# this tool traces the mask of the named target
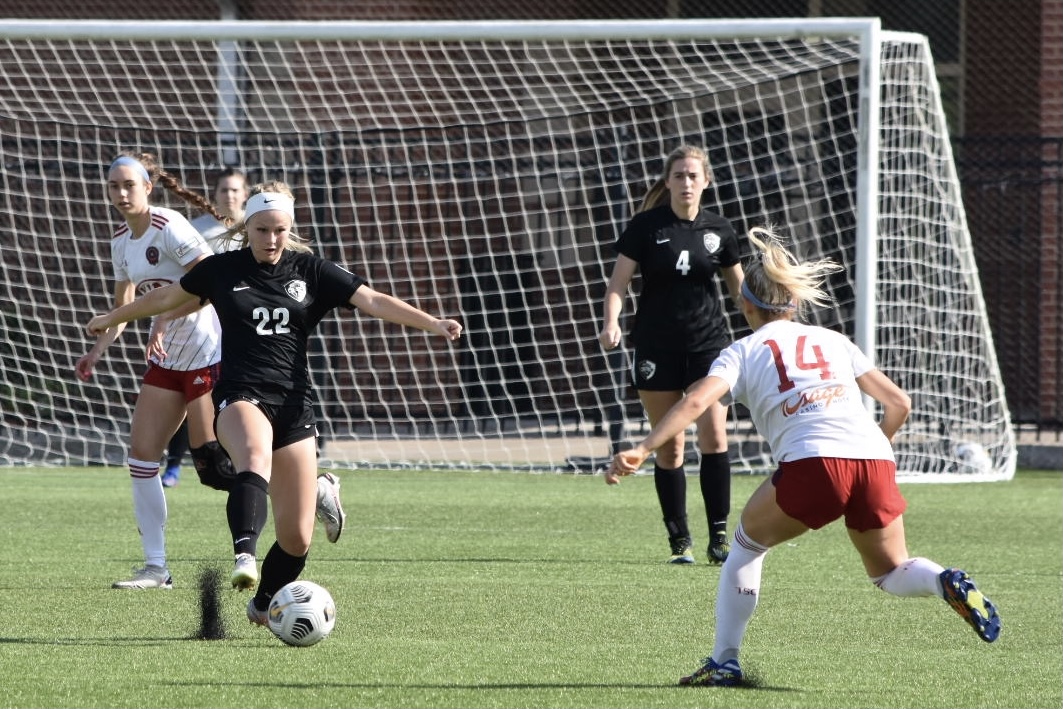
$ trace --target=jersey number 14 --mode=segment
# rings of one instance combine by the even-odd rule
[[[832,378],[829,364],[825,359],[819,345],[812,344],[811,349],[806,347],[807,336],[802,335],[797,338],[795,353],[795,363],[798,369],[805,370],[819,370],[821,380],[828,380]],[[779,344],[774,340],[769,339],[763,343],[771,350],[775,366],[780,382],[778,392],[783,393],[792,389],[796,386],[793,380],[788,376],[786,367]],[[814,358],[810,361],[805,356],[806,349],[810,349]]]

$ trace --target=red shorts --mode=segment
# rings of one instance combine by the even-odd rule
[[[168,369],[159,366],[154,363],[149,363],[148,369],[143,378],[143,384],[183,393],[186,403],[212,391],[220,373],[220,362],[204,368],[185,371]]]
[[[813,529],[818,529],[844,515],[846,527],[859,532],[884,528],[906,510],[906,503],[895,481],[896,465],[891,461],[814,457],[781,463],[772,478],[779,507],[787,514]]]

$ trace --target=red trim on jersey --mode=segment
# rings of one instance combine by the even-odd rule
[[[153,212],[151,215],[151,224],[158,229],[163,229],[168,223],[169,219],[165,215],[158,213]]]
[[[131,230],[128,225],[128,224],[123,222],[114,232],[113,238],[118,238],[125,235],[126,232],[131,232]]]

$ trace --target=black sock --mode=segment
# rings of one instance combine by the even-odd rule
[[[728,452],[702,454],[700,465],[700,486],[705,505],[710,534],[710,538],[718,534],[726,534],[727,525],[731,504],[731,476]]]
[[[305,566],[307,555],[297,556],[290,555],[282,549],[278,543],[274,542],[263,561],[261,569],[261,577],[256,594],[254,598],[255,607],[261,610],[265,610],[274,594],[287,584],[297,579]]]
[[[682,466],[676,469],[664,469],[655,464],[654,473],[655,487],[662,512],[664,522],[670,539],[682,537],[686,538],[690,537],[687,521],[686,506],[686,476]]]
[[[229,492],[226,508],[228,522],[233,541],[234,554],[246,553],[256,555],[257,542],[268,517],[268,484],[264,478],[248,470],[237,474],[235,481]]]

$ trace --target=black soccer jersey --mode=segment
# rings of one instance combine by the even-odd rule
[[[683,220],[667,204],[635,215],[616,242],[615,250],[639,263],[642,283],[632,336],[634,345],[669,352],[697,352],[725,347],[729,342],[723,313],[720,307],[715,276],[721,268],[739,264],[740,256],[736,233],[728,220],[703,208],[693,221]]]
[[[308,253],[285,251],[277,265],[257,263],[248,247],[240,250],[215,255],[201,261],[180,280],[182,288],[213,304],[221,323],[222,335],[221,375],[215,390],[215,400],[221,400],[230,391],[251,391],[264,403],[281,404],[312,400],[307,351],[308,335],[331,309],[349,305],[350,298],[365,280],[333,263]]]

